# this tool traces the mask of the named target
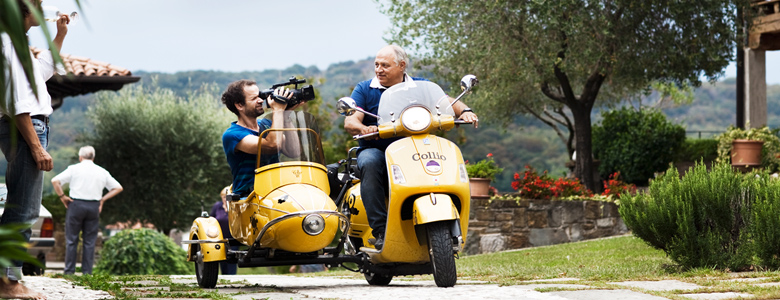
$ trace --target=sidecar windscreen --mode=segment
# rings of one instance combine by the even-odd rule
[[[325,165],[325,161],[317,124],[315,117],[312,115],[302,111],[284,111],[284,127],[279,129],[268,129],[262,132],[261,136],[265,137],[269,134],[277,134],[281,138],[277,138],[276,151],[271,153],[261,147],[258,151],[260,160],[258,167],[261,167],[267,164],[282,162],[311,162]],[[262,117],[272,120],[273,114],[271,113],[267,113]],[[275,157],[277,159],[269,160],[267,159]]]

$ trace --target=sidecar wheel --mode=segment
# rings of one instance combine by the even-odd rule
[[[457,280],[457,274],[453,250],[452,239],[450,235],[448,224],[445,222],[432,223],[427,226],[428,234],[428,240],[429,252],[433,269],[433,274],[437,287],[450,287],[454,286]]]
[[[218,276],[219,262],[203,262],[203,255],[200,249],[200,244],[192,244],[196,257],[195,264],[196,278],[199,286],[203,288],[214,288],[217,282]]]
[[[374,273],[364,273],[364,275],[369,285],[384,286],[388,286],[391,281],[393,277],[391,276],[385,275],[381,275]]]

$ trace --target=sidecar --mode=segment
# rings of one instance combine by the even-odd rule
[[[303,112],[287,111],[285,117],[285,128],[265,130],[261,135],[273,134],[285,135],[275,153],[262,152],[260,148],[255,173],[254,190],[245,198],[230,193],[227,198],[227,209],[232,240],[224,239],[216,219],[206,215],[195,219],[191,227],[187,261],[195,261],[197,282],[201,287],[212,288],[216,285],[219,262],[225,261],[237,264],[241,267],[270,266],[321,263],[340,263],[339,255],[343,242],[334,247],[328,247],[340,232],[347,232],[349,225],[349,219],[341,213],[329,196],[330,190],[320,139],[313,117]],[[245,246],[236,251],[230,249],[229,244]],[[271,162],[261,166],[261,162]]]

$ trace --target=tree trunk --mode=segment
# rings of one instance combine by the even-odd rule
[[[577,134],[575,136],[576,141],[575,144],[576,153],[575,168],[575,176],[580,179],[581,183],[590,190],[596,193],[600,192],[600,186],[594,176],[592,150],[592,138],[591,109],[583,107],[572,108],[575,130]]]

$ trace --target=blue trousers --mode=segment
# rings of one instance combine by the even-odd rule
[[[12,141],[11,125],[4,119],[0,119],[0,147],[8,164],[6,171],[6,183],[8,191],[7,198],[3,214],[0,218],[0,224],[23,223],[31,225],[35,222],[39,215],[42,197],[43,180],[44,172],[38,169],[29,146],[18,130],[14,130],[16,139]],[[37,119],[32,119],[33,126],[42,146],[46,149],[48,144],[49,127],[45,122]],[[20,280],[22,261],[14,261],[14,267],[5,269],[1,277],[6,277],[10,280]],[[21,232],[28,242],[32,232],[30,228]]]
[[[375,148],[368,148],[360,151],[358,155],[357,162],[361,177],[361,188],[360,189],[362,200],[364,204],[369,225],[372,229],[372,233],[375,237],[380,236],[384,236],[387,218],[387,210],[385,200],[388,195],[388,188],[389,184],[385,156],[384,152]]]

